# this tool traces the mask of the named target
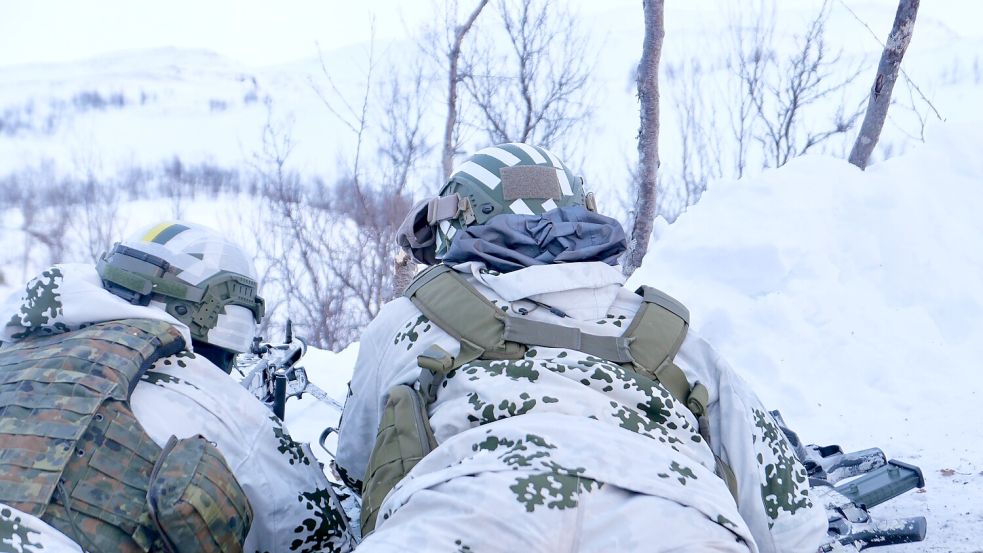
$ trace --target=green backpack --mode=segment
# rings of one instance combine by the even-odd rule
[[[141,377],[156,360],[185,350],[183,337],[171,324],[155,320],[131,319],[95,324],[73,332],[26,338],[0,348],[0,476],[0,502],[33,515],[75,540],[84,550],[96,552],[132,552],[165,551],[173,553],[241,551],[253,514],[247,498],[218,449],[201,435],[181,440],[173,437],[163,450],[149,437],[129,407],[129,398]]]
[[[684,305],[659,290],[642,285],[636,292],[642,297],[643,304],[622,336],[603,336],[586,333],[581,330],[509,315],[494,305],[453,269],[441,264],[421,271],[404,293],[429,320],[461,343],[460,353],[455,358],[435,345],[417,358],[422,371],[417,386],[399,385],[390,390],[362,488],[361,526],[364,537],[374,530],[383,500],[396,484],[436,445],[427,414],[427,407],[434,399],[443,379],[449,372],[477,359],[521,359],[531,346],[553,347],[583,352],[629,368],[644,377],[659,381],[676,400],[687,406],[697,418],[701,435],[709,444],[709,425],[705,414],[710,392],[698,382],[691,386],[683,371],[672,362],[687,334],[690,314]],[[736,477],[718,457],[716,470],[736,498]]]

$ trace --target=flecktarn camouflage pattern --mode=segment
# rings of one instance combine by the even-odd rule
[[[344,530],[341,507],[336,504],[329,489],[334,489],[338,495],[347,495],[327,479],[308,446],[293,440],[283,424],[241,386],[201,357],[185,351],[159,361],[144,376],[134,393],[133,403],[135,412],[152,436],[202,434],[213,440],[233,470],[239,483],[247,495],[254,514],[252,525],[245,544],[245,551],[258,553],[277,551],[302,553],[350,551],[353,546]],[[174,413],[187,413],[177,418]]]
[[[350,551],[353,546],[344,530],[341,507],[335,504],[328,489],[337,486],[328,481],[308,446],[293,440],[283,424],[241,386],[202,357],[183,352],[160,360],[144,376],[134,393],[134,410],[151,435],[157,437],[169,432],[179,435],[203,434],[216,443],[249,499],[254,515],[244,551],[259,553],[277,551],[302,553]],[[174,413],[188,413],[183,417],[175,417]],[[216,397],[222,397],[224,401],[216,404]]]
[[[151,517],[171,553],[187,553],[202,552],[217,553],[241,551],[253,517],[253,513],[247,498],[236,480],[229,477],[231,471],[219,451],[201,435],[181,440],[173,436],[164,449],[152,472],[146,498]]]
[[[162,551],[161,535],[168,528],[159,521],[153,522],[147,508],[148,487],[162,450],[143,429],[128,405],[129,394],[142,374],[158,359],[185,348],[180,333],[167,322],[146,320],[125,320],[94,324],[78,331],[20,340],[0,353],[0,502],[23,513],[36,516],[89,550],[103,551]],[[251,520],[242,513],[223,514],[221,506],[227,502],[249,504],[219,453],[213,452],[219,463],[187,465],[189,477],[199,476],[195,471],[204,467],[210,481],[229,488],[209,494],[198,491],[198,495],[209,500],[197,506],[205,516],[224,519],[221,528],[182,520],[182,526],[196,530],[198,534],[170,542],[183,550],[198,549],[200,540],[225,539],[223,550],[239,551]]]
[[[160,450],[140,427],[126,403],[134,383],[156,358],[184,348],[180,334],[165,322],[132,320],[98,324],[76,332],[23,340],[2,350],[0,357],[0,393],[2,408],[0,422],[0,475],[0,502],[41,518],[77,541],[83,534],[98,550],[135,550],[153,545],[157,534],[147,523],[144,504],[149,476]]]
[[[247,498],[254,515],[244,546],[246,552],[347,552],[353,547],[342,526],[339,508],[329,491],[332,486],[306,445],[296,443],[269,411],[234,380],[203,357],[187,350],[156,360],[135,384],[128,404],[133,416],[149,437],[151,444],[159,453],[172,436],[191,439],[200,434],[215,445]],[[0,307],[0,322],[5,322],[0,337],[8,349],[38,339],[70,338],[76,330],[104,322],[111,325],[122,319],[141,319],[152,324],[166,324],[189,344],[191,336],[186,327],[159,307],[132,305],[103,289],[98,273],[90,264],[64,264],[47,270]],[[78,551],[95,548],[83,541],[79,544],[44,521],[0,500],[0,551]],[[77,457],[77,448],[70,448],[72,460],[96,458],[95,464],[102,467],[110,452],[98,452],[86,446],[84,457]],[[131,478],[129,463],[112,463],[112,474]],[[108,431],[113,439],[124,434],[98,426],[92,433],[92,439],[103,439]],[[150,462],[139,469],[149,475],[158,456],[145,453]],[[207,462],[202,468],[212,472],[218,465]],[[80,401],[60,399],[74,409]],[[103,413],[102,426],[112,421]],[[145,526],[153,526],[151,519],[145,518]],[[72,499],[73,514],[79,508]],[[0,454],[0,464],[7,458]]]
[[[384,502],[376,531],[360,546],[369,551],[397,551],[400,541],[423,540],[432,551],[535,549],[546,543],[563,544],[555,528],[580,528],[581,550],[702,550],[767,552],[815,550],[825,535],[826,521],[822,508],[812,502],[802,465],[789,455],[783,435],[773,433],[758,399],[704,341],[690,332],[675,360],[690,382],[701,381],[708,389],[713,451],[701,436],[694,415],[658,382],[625,367],[575,350],[531,346],[519,360],[474,360],[447,374],[429,410],[430,422],[439,445],[400,482]],[[621,336],[641,304],[640,297],[623,288],[620,271],[601,262],[539,266],[502,274],[486,271],[475,262],[455,267],[485,296],[506,313],[601,335]],[[418,380],[417,358],[433,344],[456,356],[460,345],[404,298],[388,304],[363,336],[340,436],[337,461],[353,479],[362,479],[380,415],[379,399],[393,385]],[[723,480],[714,473],[716,452],[737,474],[740,501],[736,503]],[[539,306],[545,304],[577,317],[562,317]],[[597,543],[601,536],[622,541]]]

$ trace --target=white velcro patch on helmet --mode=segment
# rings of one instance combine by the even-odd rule
[[[512,203],[509,207],[512,212],[516,214],[527,215],[534,215],[534,213],[523,200],[519,199]]]
[[[489,147],[479,151],[474,155],[486,155],[494,158],[502,162],[506,166],[513,166],[521,162],[520,158],[509,152],[503,149],[495,147]]]
[[[546,163],[547,159],[534,147],[527,144],[521,143],[512,143],[512,145],[516,147],[521,149],[528,154],[534,163],[539,164]]]
[[[463,173],[470,176],[486,186],[490,189],[494,189],[498,186],[500,181],[499,177],[489,171],[483,167],[472,161],[467,161],[458,168],[457,173]]]

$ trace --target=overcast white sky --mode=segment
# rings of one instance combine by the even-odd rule
[[[396,38],[410,34],[435,12],[433,0],[177,0],[160,1],[138,0],[0,0],[0,66],[27,63],[61,62],[88,58],[108,52],[171,46],[211,50],[249,65],[268,65],[314,56],[317,42],[326,50],[369,40],[370,14],[375,14],[376,37],[380,39]],[[924,0],[919,17],[934,17],[962,36],[983,36],[983,2],[976,0]],[[625,5],[636,6],[641,17],[640,0],[570,0],[584,15]],[[667,9],[704,9],[714,11],[727,0],[669,0]],[[897,0],[833,0],[836,8],[842,1],[856,8],[868,4],[879,4],[890,10]],[[779,0],[780,7],[792,4],[819,4],[821,0]],[[474,1],[461,0],[462,11],[470,9]]]
[[[171,46],[208,49],[251,65],[273,64],[316,55],[316,43],[326,50],[369,40],[372,19],[377,39],[399,38],[411,34],[435,12],[436,0],[171,0],[167,1],[127,0],[0,0],[0,66],[23,63],[70,61],[113,51]],[[573,0],[574,4],[583,5],[590,11],[635,2],[626,0]],[[469,10],[475,2],[461,0],[461,11]]]

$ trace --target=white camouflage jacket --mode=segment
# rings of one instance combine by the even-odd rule
[[[338,551],[347,548],[337,534],[338,520],[329,507],[328,480],[306,446],[293,441],[278,419],[240,384],[203,357],[186,351],[158,360],[135,387],[130,400],[131,410],[154,442],[163,447],[172,434],[181,439],[200,434],[216,444],[249,499],[254,515],[244,552],[293,552]],[[182,333],[187,344],[191,343],[188,328],[159,308],[135,306],[104,290],[93,266],[79,264],[54,265],[27,286],[35,293],[12,295],[1,308],[0,317],[5,324],[0,339],[7,342],[26,329],[44,326],[61,331],[73,330],[84,324],[130,318],[162,319],[175,325]],[[16,546],[13,551],[63,551],[72,541],[40,520],[0,504],[0,551],[9,551],[2,546]]]
[[[714,474],[714,455],[698,433],[695,417],[659,385],[646,385],[627,369],[575,351],[535,347],[519,361],[474,361],[449,374],[428,411],[438,445],[386,498],[379,524],[415,493],[455,477],[490,471],[508,471],[514,466],[577,475],[640,493],[663,497],[702,512],[710,523],[724,525],[756,552],[814,552],[825,538],[827,523],[823,507],[812,502],[805,472],[778,426],[747,385],[702,338],[690,331],[675,361],[691,382],[699,381],[709,388],[712,449],[736,472],[740,503],[736,505],[724,482]],[[622,335],[641,304],[641,297],[624,288],[619,269],[596,262],[535,266],[504,274],[487,271],[478,263],[456,266],[486,298],[509,313],[602,335]],[[427,319],[407,298],[400,298],[386,305],[364,333],[340,430],[337,462],[354,480],[363,478],[389,388],[418,380],[417,357],[433,343],[457,356],[459,343]],[[554,505],[569,501],[578,490],[553,489],[518,480],[511,489],[530,512],[547,501]],[[569,316],[562,318],[542,306],[556,307]]]

